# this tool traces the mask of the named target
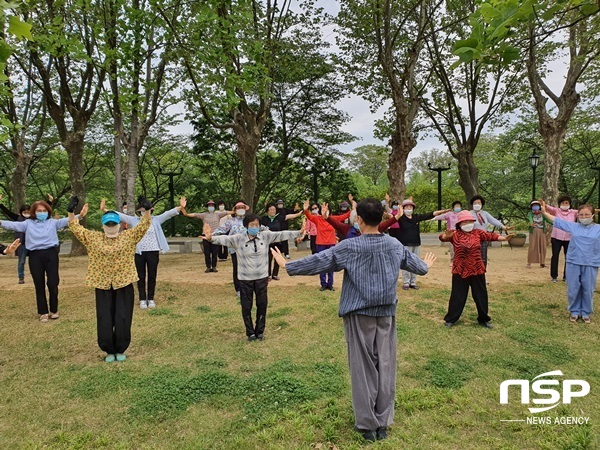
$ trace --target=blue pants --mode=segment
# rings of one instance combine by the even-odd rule
[[[328,272],[330,273],[322,273],[318,276],[320,276],[320,283],[322,287],[329,288],[333,286],[333,272]],[[330,248],[334,246],[333,244],[331,245],[317,245],[316,247],[317,253],[321,252]]]
[[[589,317],[593,310],[593,296],[596,284],[598,271],[598,267],[594,267],[574,264],[567,262],[566,267],[567,296],[568,302],[568,309],[572,316]]]
[[[20,279],[24,279],[24,268],[26,261],[28,251],[23,247],[18,257],[18,278]]]

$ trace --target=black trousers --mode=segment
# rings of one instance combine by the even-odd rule
[[[566,256],[568,249],[569,241],[565,241],[554,238],[551,238],[551,246],[552,250],[551,263],[550,270],[551,278],[558,278],[558,262],[560,254],[562,248],[565,256],[565,263],[563,269],[563,279],[565,279],[566,269]]]
[[[135,263],[139,279],[138,281],[139,301],[154,300],[157,275],[157,269],[159,262],[159,251],[144,251],[141,255],[136,253],[135,256]],[[147,279],[147,291],[146,288],[146,277]]]
[[[98,342],[99,348],[109,354],[124,353],[129,346],[131,339],[131,328],[134,305],[134,290],[133,283],[119,289],[112,289],[107,290],[99,289],[95,289],[96,299],[97,325]]]
[[[280,248],[283,255],[289,255],[289,244],[288,240],[284,240],[284,241],[279,242]]]
[[[29,267],[32,277],[35,289],[36,295],[37,310],[39,315],[58,312],[58,286],[60,281],[59,276],[59,252],[58,247],[55,247],[46,249],[29,251]],[[46,295],[46,286],[47,284],[49,295],[49,308]]]
[[[274,276],[278,276],[279,272],[279,268],[280,268],[277,262],[274,258],[271,252],[272,247],[273,248],[278,248],[283,254],[283,248],[282,250],[281,242],[276,242],[278,243],[270,244],[269,253],[269,277]]]
[[[448,312],[444,318],[446,322],[455,323],[460,317],[466,304],[469,288],[470,286],[473,299],[477,309],[479,323],[484,323],[491,320],[488,314],[488,296],[486,284],[485,274],[477,275],[464,278],[456,274],[452,274],[452,285],[450,298],[448,308]]]
[[[268,278],[249,281],[244,280],[240,280],[240,295],[242,314],[247,336],[263,334],[265,329],[267,306],[268,302],[267,295]],[[256,305],[257,309],[255,326],[253,323],[252,316],[253,296],[256,295]]]
[[[203,243],[203,247],[205,262],[207,268],[217,268],[217,257],[218,259],[219,246],[208,241],[204,240]]]
[[[236,292],[240,292],[240,282],[238,278],[238,265],[237,256],[234,252],[233,254],[231,254],[232,258],[233,272],[233,281]]]
[[[227,259],[229,253],[228,251],[228,247],[226,246],[219,246],[218,249],[218,259],[225,260]]]
[[[311,253],[313,254],[317,253],[316,242],[316,235],[312,236],[311,234],[310,239],[310,245]]]
[[[488,251],[489,241],[481,241],[480,248],[482,259],[484,263],[484,265],[487,269],[487,255]]]

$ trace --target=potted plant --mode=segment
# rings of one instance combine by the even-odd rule
[[[526,239],[527,238],[526,234],[522,233],[516,233],[509,242],[510,247],[521,247],[525,245]]]

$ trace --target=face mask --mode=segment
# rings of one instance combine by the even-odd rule
[[[312,212],[311,213],[314,215],[318,214],[319,209],[318,211],[318,209],[314,209],[310,211]]]
[[[251,227],[247,229],[248,234],[251,236],[257,236],[260,230],[260,228],[256,227]]]
[[[215,210],[214,206],[209,206],[208,209],[208,211],[212,213],[212,212],[216,211]]]
[[[353,225],[356,230],[359,231],[360,231],[360,228],[358,223],[354,223],[354,225]]]
[[[561,204],[560,209],[564,211],[568,211],[570,208],[570,206],[568,205],[562,205]]]
[[[28,218],[30,218],[30,213],[23,213],[23,215],[22,213],[23,217]]]
[[[341,207],[341,211],[347,211],[347,207]]]
[[[225,206],[223,205],[219,205],[219,209],[220,211],[224,211],[225,210]]]
[[[246,210],[244,209],[240,209],[236,210],[236,212],[237,216],[241,217],[245,216]]]
[[[393,210],[398,210],[398,205],[395,205],[393,206],[392,207]]]
[[[541,211],[540,210],[540,206],[536,205],[532,206],[532,211],[537,212]]]
[[[119,225],[110,226],[106,225],[103,225],[103,229],[106,236],[106,237],[111,238],[115,238],[118,236],[119,232]]]
[[[283,204],[278,204],[276,205],[278,209],[283,209],[284,204],[283,206]]]
[[[589,225],[593,223],[593,217],[589,217],[591,218],[580,218],[578,219],[581,224],[584,225]]]
[[[404,209],[404,213],[408,216],[412,215],[413,211],[412,209]]]
[[[473,208],[476,211],[480,211],[482,209],[482,205],[480,204],[475,204],[474,203]]]
[[[456,213],[457,213],[461,211],[463,209],[459,207],[456,207],[452,210]]]
[[[42,222],[47,220],[48,218],[48,212],[39,212],[41,213],[36,213],[36,218]]]
[[[467,224],[461,225],[461,230],[468,233],[472,231],[474,228],[474,223],[471,223]]]

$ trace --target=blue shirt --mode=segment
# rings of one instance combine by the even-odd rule
[[[152,216],[152,226],[155,232],[161,253],[166,253],[170,248],[168,244],[162,228],[162,223],[179,214],[179,208],[174,208],[156,216]],[[141,220],[141,217],[131,216],[118,211],[118,213],[122,222],[134,227],[138,225]],[[142,254],[142,249],[140,243],[138,243],[136,249],[136,254]]]
[[[578,222],[570,222],[556,217],[554,221],[554,226],[560,230],[571,233],[571,238],[566,256],[566,260],[568,263],[587,266],[600,267],[600,225],[593,223],[589,225],[583,225]]]
[[[350,314],[358,314],[370,316],[395,316],[397,300],[397,286],[400,268],[424,276],[428,271],[427,265],[419,258],[408,250],[396,239],[384,234],[364,234],[355,238],[345,240],[337,245],[319,253],[298,260],[286,262],[286,269],[289,275],[309,275],[344,270],[344,274],[338,314],[340,317]]]
[[[55,219],[50,218],[45,221],[41,221],[32,219],[28,219],[22,222],[1,221],[1,227],[8,230],[26,233],[25,238],[25,246],[28,251],[41,250],[59,246],[59,241],[57,231],[68,226],[68,218]]]

